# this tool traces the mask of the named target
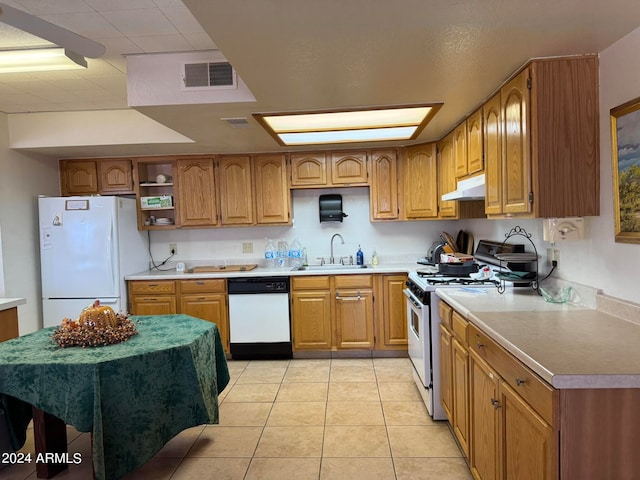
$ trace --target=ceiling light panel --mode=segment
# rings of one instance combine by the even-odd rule
[[[85,58],[63,48],[46,48],[42,49],[34,49],[8,50],[0,51],[0,73],[23,72],[44,71],[78,69],[87,68],[87,63]]]
[[[329,111],[290,113],[253,114],[257,121],[282,145],[320,144],[402,140],[414,139],[443,104],[418,105],[368,108],[339,111]]]

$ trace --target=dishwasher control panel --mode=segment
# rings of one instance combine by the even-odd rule
[[[230,278],[227,280],[228,284],[228,294],[234,294],[268,293],[288,293],[290,288],[289,277],[241,277],[237,278]]]

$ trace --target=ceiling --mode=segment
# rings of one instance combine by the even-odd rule
[[[490,95],[512,73],[530,58],[600,52],[640,25],[640,3],[636,0],[483,0],[400,0],[393,2],[378,0],[265,0],[257,2],[233,0],[3,0],[8,4],[104,44],[108,51],[101,59],[88,59],[88,70],[77,71],[0,75],[0,111],[7,113],[127,110],[126,55],[220,49],[257,100],[253,102],[142,106],[135,109],[194,141],[187,144],[90,145],[38,147],[37,152],[60,157],[210,152],[259,152],[284,150],[251,118],[252,113],[440,102],[444,105],[414,143],[439,139]],[[0,49],[40,45],[48,43],[0,23]],[[234,130],[220,119],[228,117],[248,117],[249,127]]]

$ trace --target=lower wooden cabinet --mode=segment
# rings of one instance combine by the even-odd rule
[[[476,480],[513,479],[530,479],[553,480],[558,478],[558,430],[555,421],[558,414],[557,392],[475,326],[441,300],[439,308],[444,315],[440,327],[442,400],[454,434],[464,454],[468,458],[471,471]]]
[[[228,307],[226,289],[226,279],[193,279],[191,280],[166,280],[154,282],[144,281],[129,281],[129,313],[136,315],[160,315],[181,313],[212,322],[217,325],[225,352],[229,353],[229,330]]]
[[[292,343],[293,350],[331,350],[332,341],[331,303],[330,282],[329,276],[310,276],[308,277],[293,277],[291,283],[291,293]]]
[[[373,275],[337,275],[333,276],[292,277],[292,312],[293,350],[367,349],[372,350],[375,345],[373,295]]]
[[[407,274],[384,274],[376,276],[376,282],[374,286],[374,292],[380,300],[377,304],[376,317],[377,332],[376,335],[376,349],[385,350],[407,350],[408,346],[408,332],[406,298],[403,292],[407,279]]]

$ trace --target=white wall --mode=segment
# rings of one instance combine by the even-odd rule
[[[19,330],[21,335],[41,328],[41,301],[37,207],[37,194],[59,195],[59,185],[57,161],[21,153],[8,149],[7,118],[6,114],[0,114],[0,224],[2,228],[2,254],[4,266],[4,296],[26,298],[27,304],[19,307]]]
[[[346,242],[342,245],[337,237],[334,243],[334,257],[355,255],[359,244],[365,254],[365,262],[370,262],[372,251],[376,249],[381,262],[403,257],[415,260],[419,256],[424,256],[431,242],[438,239],[441,230],[445,230],[455,236],[459,227],[456,221],[433,221],[374,223],[369,222],[369,189],[365,187],[351,188],[312,190],[297,190],[293,192],[293,207],[294,227],[266,227],[198,229],[151,232],[152,253],[156,262],[167,257],[169,242],[178,242],[178,255],[173,260],[196,261],[205,260],[232,259],[248,262],[255,259],[262,260],[266,238],[292,240],[297,236],[306,248],[310,263],[317,263],[316,257],[329,257],[331,236],[335,233],[340,233]],[[343,222],[319,223],[319,195],[327,193],[340,193],[343,198],[343,211],[348,215]],[[254,254],[242,254],[242,242],[254,242]]]

